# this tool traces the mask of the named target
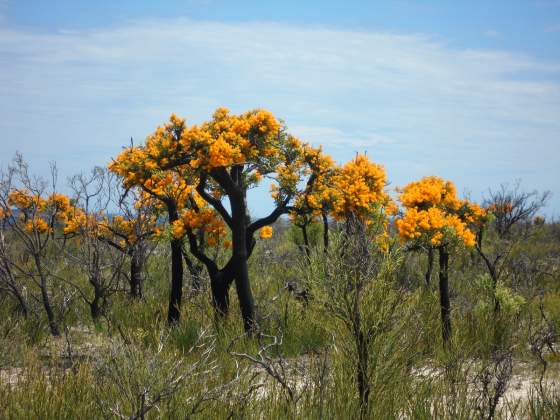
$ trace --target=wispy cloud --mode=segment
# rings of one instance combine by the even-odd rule
[[[340,129],[332,127],[314,126],[290,126],[290,131],[299,137],[317,146],[322,145],[326,145],[334,147],[353,148],[359,151],[379,145],[384,144],[392,144],[396,142],[382,134],[371,131],[362,131],[350,130],[344,131]]]
[[[558,189],[552,179],[559,179],[560,89],[560,65],[526,56],[494,51],[459,49],[449,46],[444,40],[425,35],[345,31],[319,27],[309,28],[273,23],[228,24],[177,19],[173,21],[139,21],[120,26],[89,31],[38,33],[0,28],[0,95],[2,162],[17,148],[35,160],[56,158],[71,171],[101,163],[117,153],[131,135],[140,140],[174,110],[196,122],[206,118],[216,106],[225,104],[237,111],[259,106],[267,107],[286,120],[289,127],[302,138],[322,144],[340,160],[350,158],[357,149],[370,149],[370,156],[385,163],[393,183],[399,184],[430,172],[456,179],[461,187],[468,186],[475,192],[485,190],[487,185],[519,177],[525,178],[530,186]]]

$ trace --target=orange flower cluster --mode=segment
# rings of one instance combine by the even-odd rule
[[[180,239],[186,234],[188,230],[196,234],[203,233],[206,243],[210,246],[214,246],[218,244],[221,238],[225,236],[226,232],[225,223],[218,216],[215,211],[206,206],[201,206],[196,209],[187,209],[181,214],[181,218],[172,224],[172,233],[175,238]]]
[[[87,220],[85,212],[78,208],[75,208],[70,214],[64,227],[63,231],[65,235],[69,235],[81,231],[83,227],[87,225]]]
[[[28,221],[25,225],[25,230],[30,233],[34,232],[43,233],[49,232],[51,230],[47,222],[44,220],[40,218],[35,218],[33,219]]]
[[[172,234],[175,239],[179,239],[183,238],[186,233],[186,230],[185,225],[183,221],[179,219],[172,222],[171,227]]]
[[[235,164],[245,164],[246,171],[243,175],[243,181],[247,187],[256,184],[266,175],[275,174],[278,200],[282,200],[297,189],[303,171],[302,167],[303,145],[297,138],[284,133],[281,123],[268,111],[259,109],[236,115],[232,114],[225,108],[218,108],[208,122],[198,125],[187,126],[184,120],[173,114],[167,123],[148,136],[143,146],[132,146],[122,151],[109,166],[110,170],[122,177],[126,187],[138,186],[158,202],[156,206],[162,208],[166,198],[173,198],[181,215],[181,220],[173,223],[171,229],[174,237],[183,237],[187,231],[204,229],[206,239],[209,244],[217,243],[224,234],[225,227],[219,216],[208,208],[195,189],[203,174],[206,180],[205,188],[215,198],[220,198],[224,192],[209,174],[216,169],[228,167]]]
[[[480,226],[484,224],[488,221],[489,212],[485,209],[477,204],[476,203],[464,202],[461,215],[464,221],[468,224],[472,226]]]
[[[144,200],[149,200],[150,193],[160,197],[167,197],[175,200],[179,209],[185,207],[194,190],[194,187],[188,183],[181,173],[167,171],[163,172],[158,172],[144,182],[143,186],[151,192],[146,194],[143,197]],[[151,200],[153,205],[161,207],[163,203]]]
[[[0,218],[8,217],[14,214],[14,209],[19,215],[19,219],[22,221],[24,229],[28,232],[47,233],[53,230],[55,222],[65,224],[72,209],[69,198],[62,194],[54,193],[50,195],[45,199],[37,193],[33,193],[27,190],[17,189],[13,189],[8,194],[7,205],[11,206],[1,210],[0,214]]]
[[[305,225],[322,214],[328,214],[334,216],[338,220],[346,220],[353,215],[368,224],[370,223],[370,217],[375,210],[381,210],[383,214],[395,214],[396,206],[385,191],[386,175],[383,166],[370,161],[365,155],[359,155],[354,159],[341,167],[337,166],[328,155],[324,155],[320,149],[308,148],[304,146],[303,160],[308,167],[307,172],[313,182],[306,189],[296,196],[294,204],[295,209],[290,215],[291,220],[297,224]]]
[[[125,149],[108,168],[123,177],[127,186],[141,185],[153,175],[154,171],[167,169],[178,161],[183,161],[185,171],[187,166],[193,169],[201,168],[206,170],[259,160],[265,156],[270,160],[278,157],[281,151],[277,144],[281,125],[269,111],[256,109],[239,115],[231,115],[226,108],[220,108],[215,111],[212,120],[199,126],[195,125],[187,127],[184,120],[172,114],[168,123],[158,129],[146,139],[145,146]]]
[[[429,176],[421,179],[421,180],[410,183],[402,189],[399,198],[402,204],[407,208],[427,209],[434,206],[444,208],[450,210],[457,210],[462,206],[463,202],[457,198],[455,185],[451,182],[447,181],[435,176]]]
[[[475,245],[476,237],[470,227],[486,217],[486,212],[478,205],[461,200],[456,195],[456,189],[453,183],[434,176],[430,176],[408,184],[400,193],[399,199],[406,209],[403,216],[395,221],[401,239],[405,241],[416,240],[432,246],[439,246],[446,243],[455,238],[470,247]]]
[[[279,132],[281,125],[270,111],[259,109],[254,110],[238,115],[231,115],[228,109],[221,107],[214,112],[212,120],[198,127],[196,126],[184,131],[181,141],[182,146],[187,150],[194,152],[195,157],[191,162],[192,168],[202,168],[206,170],[221,167],[225,167],[235,164],[250,162],[265,156],[270,158],[278,155],[280,151],[277,145]]]
[[[386,205],[391,201],[385,190],[385,186],[387,180],[385,170],[382,166],[370,161],[365,155],[358,155],[355,159],[345,164],[333,179],[335,188],[338,192],[338,196],[334,202],[334,209],[333,213],[336,219],[344,219],[353,214],[363,220],[367,220],[368,215],[371,213],[372,206],[379,205]]]
[[[273,235],[273,230],[272,226],[265,226],[260,229],[260,238],[265,239],[271,238]]]
[[[111,235],[118,238],[123,238],[126,245],[131,246],[137,243],[139,239],[139,235],[142,235],[148,232],[152,232],[155,234],[157,231],[157,217],[154,215],[140,215],[139,217],[129,220],[119,215],[115,215],[110,221],[104,220],[104,235]]]
[[[87,213],[79,207],[74,207],[68,214],[66,222],[63,231],[65,235],[77,234],[80,235],[86,235],[91,238],[106,237],[110,237],[111,233],[108,227],[110,223],[107,217],[102,213],[95,214],[93,213]]]
[[[415,208],[407,209],[404,215],[401,219],[397,219],[396,224],[401,238],[405,240],[412,240],[414,239],[427,240],[431,246],[440,246],[447,235],[453,235],[460,239],[468,246],[474,246],[475,242],[475,236],[463,221],[455,214],[451,214],[437,207],[431,207],[426,210],[419,210]]]
[[[297,138],[285,133],[281,124],[269,111],[258,109],[234,116],[225,108],[220,108],[215,111],[211,120],[200,125],[186,126],[185,121],[172,114],[168,123],[160,127],[147,138],[144,146],[129,147],[119,154],[109,166],[110,170],[116,173],[124,179],[125,186],[130,187],[136,185],[150,188],[149,183],[160,172],[165,172],[172,167],[180,173],[181,177],[188,180],[195,187],[198,182],[197,172],[209,173],[216,168],[225,168],[235,164],[244,164],[252,169],[250,173],[244,174],[247,185],[256,184],[266,175],[274,174],[278,177],[274,186],[273,196],[280,201],[289,193],[294,192],[302,174],[304,146]]]
[[[136,217],[126,218],[121,215],[116,215],[109,218],[103,211],[97,212],[87,212],[81,208],[73,205],[66,213],[66,217],[63,231],[65,235],[78,235],[82,237],[86,236],[93,239],[97,239],[110,240],[118,244],[125,250],[136,245],[141,238],[157,233],[157,215],[152,213],[141,213]],[[151,198],[139,197],[134,204],[134,208],[149,207],[153,205]]]
[[[28,191],[15,189],[10,191],[8,195],[8,204],[16,207],[21,210],[29,209],[34,204],[38,207],[44,207],[45,201],[41,197],[37,195],[33,195]]]
[[[334,203],[338,196],[338,192],[333,182],[333,178],[339,171],[331,157],[323,153],[320,148],[316,149],[309,147],[305,147],[303,159],[309,167],[309,171],[314,178],[310,189],[305,191],[302,197],[297,200],[304,200],[304,204],[312,211],[314,215],[318,215],[322,211],[331,211]]]

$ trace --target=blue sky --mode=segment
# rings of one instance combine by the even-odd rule
[[[391,188],[432,173],[452,180],[478,200],[488,188],[520,178],[524,189],[550,190],[554,193],[546,214],[557,217],[560,213],[560,0],[495,1],[226,1],[208,0],[174,1],[52,1],[0,0],[0,165],[5,166],[18,149],[36,172],[45,174],[50,160],[57,160],[62,178],[107,162],[133,136],[138,143],[173,111],[196,123],[208,118],[216,106],[225,105],[236,111],[265,106],[286,121],[290,131],[315,144],[320,144],[341,163],[360,151],[386,166]],[[253,211],[261,215],[271,207],[266,191],[256,191],[251,198]]]

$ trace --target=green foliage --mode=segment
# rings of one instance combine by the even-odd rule
[[[307,226],[307,232],[309,243],[312,248],[317,247],[322,243],[323,228],[322,224],[314,221]],[[304,242],[302,230],[299,226],[291,225],[288,231],[289,233],[290,240],[299,247],[304,246]]]
[[[484,317],[494,311],[496,301],[498,302],[499,308],[502,315],[509,316],[514,316],[519,314],[522,307],[527,301],[520,295],[515,293],[512,289],[505,286],[502,282],[498,282],[495,287],[490,276],[486,273],[476,277],[475,284],[478,289],[479,302],[475,305],[475,313],[480,317]]]
[[[165,323],[169,269],[166,243],[159,245],[148,263],[143,300],[133,300],[123,291],[112,296],[108,310],[97,324],[92,324],[86,304],[67,285],[58,284],[53,301],[62,306],[59,312],[66,333],[55,339],[50,337],[41,308],[31,301],[32,311],[28,318],[21,317],[13,300],[4,294],[0,306],[0,409],[1,418],[92,418],[133,417],[161,395],[145,418],[195,418],[360,418],[479,418],[484,410],[482,378],[490,377],[495,383],[496,353],[511,352],[515,373],[497,407],[496,418],[556,418],[559,409],[557,391],[550,385],[541,392],[537,385],[541,366],[529,350],[529,337],[539,325],[541,305],[549,323],[560,327],[560,290],[557,263],[560,247],[551,225],[539,226],[539,240],[521,243],[507,262],[506,272],[495,289],[480,258],[467,250],[458,251],[449,269],[454,335],[450,349],[442,351],[436,267],[430,288],[424,282],[426,255],[393,247],[385,254],[374,242],[345,238],[345,233],[333,228],[329,253],[323,254],[320,224],[309,261],[293,241],[293,231],[276,228],[273,239],[259,240],[250,262],[259,323],[264,337],[245,337],[233,289],[231,294],[232,310],[226,320],[216,320],[209,297],[209,286],[197,294],[185,287],[182,322],[170,330]],[[367,411],[362,410],[356,381],[359,357],[367,361],[366,376],[370,391]],[[545,385],[558,376],[560,368],[558,357],[545,347]],[[520,399],[514,383],[515,377],[528,381],[532,390]],[[70,263],[57,271],[87,285]],[[269,366],[233,354],[244,354],[260,360],[262,354]],[[294,395],[291,399],[279,380],[286,380]],[[355,333],[361,331],[365,338],[361,349]],[[375,235],[379,228],[373,221],[368,234]],[[278,379],[267,372],[267,368],[277,368]],[[280,343],[267,349],[273,335]],[[495,314],[496,297],[501,310]],[[184,284],[191,284],[187,272]]]

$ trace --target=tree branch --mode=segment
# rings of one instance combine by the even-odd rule
[[[207,176],[203,175],[196,189],[199,195],[215,209],[221,216],[226,224],[231,228],[233,223],[230,215],[225,208],[220,200],[212,196],[205,190],[207,183]]]

